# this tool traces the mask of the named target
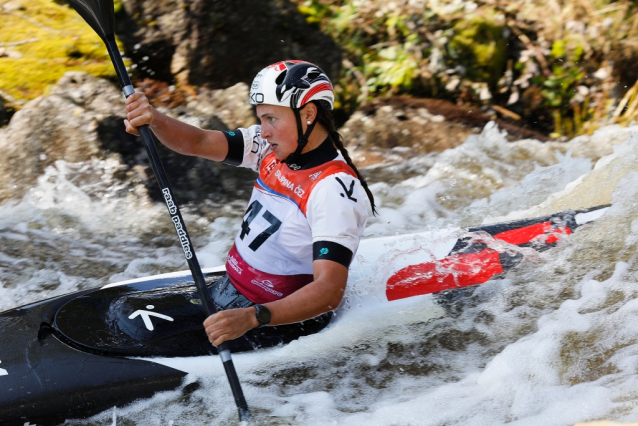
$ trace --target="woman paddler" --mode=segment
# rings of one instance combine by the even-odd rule
[[[147,124],[159,140],[170,149],[182,154],[202,157],[232,165],[251,168],[259,173],[249,204],[226,264],[227,275],[212,286],[213,300],[220,310],[206,319],[204,325],[209,339],[215,346],[245,334],[251,346],[267,346],[290,340],[325,327],[341,301],[346,287],[349,266],[356,251],[368,217],[367,198],[374,214],[374,199],[365,181],[352,162],[334,125],[332,114],[334,94],[330,80],[320,68],[310,62],[289,60],[268,66],[257,74],[250,88],[250,103],[254,105],[261,124],[229,131],[202,130],[161,114],[151,106],[144,94],[135,93],[126,100],[127,119],[125,123],[127,132],[137,135],[136,127]]]

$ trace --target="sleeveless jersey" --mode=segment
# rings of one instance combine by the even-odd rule
[[[313,243],[320,241],[335,245],[330,247],[355,253],[367,218],[367,210],[365,194],[355,173],[340,156],[335,159],[308,169],[292,170],[285,164],[278,161],[265,141],[259,139],[259,125],[249,129],[238,129],[245,145],[241,166],[258,168],[259,176],[254,186],[251,198],[241,226],[227,260],[226,269],[230,280],[241,293],[254,303],[265,303],[283,298],[313,281]],[[257,140],[261,151],[253,144]]]

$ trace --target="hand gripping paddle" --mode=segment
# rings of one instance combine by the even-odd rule
[[[204,277],[179,209],[175,201],[165,172],[153,141],[151,132],[147,125],[138,127],[146,148],[152,167],[173,222],[199,294],[208,316],[215,313],[216,309],[206,285]],[[98,34],[105,44],[113,64],[124,94],[126,98],[135,92],[115,41],[114,30],[114,9],[113,0],[68,0],[72,6],[94,30]],[[217,347],[238,408],[240,421],[249,420],[251,416],[227,344],[223,343]]]

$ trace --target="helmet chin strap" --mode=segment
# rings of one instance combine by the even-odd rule
[[[303,133],[302,123],[301,121],[300,110],[296,108],[292,108],[296,118],[298,134],[298,144],[297,149],[281,162],[288,164],[289,167],[294,170],[298,170],[300,167],[296,165],[297,162],[303,150],[308,143],[308,139],[315,125],[317,120],[315,120],[310,124],[309,124],[305,133]]]

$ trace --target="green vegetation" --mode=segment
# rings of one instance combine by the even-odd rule
[[[556,137],[590,133],[600,126],[615,123],[626,125],[637,119],[638,111],[638,3],[626,0],[293,0],[309,22],[331,36],[344,52],[342,71],[335,84],[338,107],[344,117],[374,98],[400,94],[446,99],[488,112]],[[100,77],[114,78],[114,73],[104,45],[90,28],[63,0],[0,0],[0,94],[13,109],[42,94],[68,70],[81,70]],[[116,10],[122,7],[121,0],[115,0]]]
[[[56,3],[50,0],[16,0],[4,2],[0,1],[0,91],[0,95],[6,98],[14,108],[18,108],[25,102],[42,94],[67,71],[84,71],[97,76],[111,78],[115,75],[105,47],[100,39],[75,11],[66,5]]]
[[[637,118],[638,110],[638,71],[635,66],[638,55],[638,16],[636,3],[628,0],[487,0],[479,1],[437,0],[390,1],[380,0],[295,0],[308,22],[317,25],[343,47],[345,60],[337,86],[339,106],[348,112],[375,97],[399,94],[444,98],[492,112],[506,113],[510,119],[519,117],[516,124],[530,126],[558,137],[592,132],[599,126],[612,123],[628,124]]]

